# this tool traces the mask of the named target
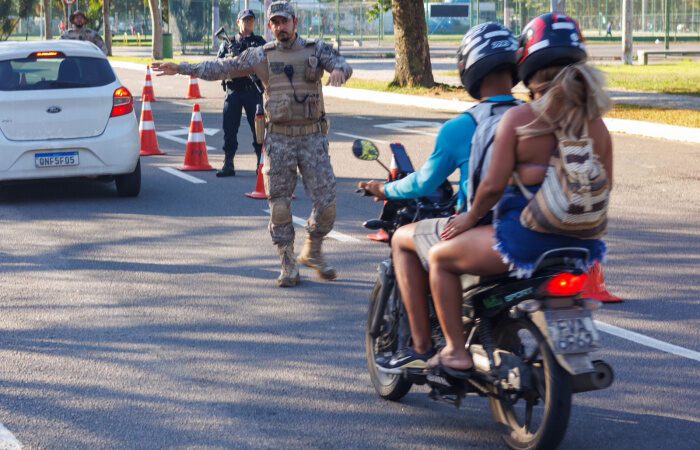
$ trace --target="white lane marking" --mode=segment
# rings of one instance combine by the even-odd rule
[[[187,139],[178,137],[177,136],[189,136],[189,127],[182,127],[179,129],[164,131],[162,131],[155,133],[159,136],[172,141],[183,144],[187,144]],[[204,135],[211,136],[219,132],[221,130],[214,128],[204,128]],[[216,148],[207,145],[207,150],[213,150]]]
[[[645,346],[700,362],[700,352],[695,351],[671,344],[634,332],[596,320],[595,324],[601,331]]]
[[[170,101],[170,103],[181,106],[192,107],[193,103],[188,103],[176,101]]]
[[[206,181],[184,173],[174,168],[170,167],[165,167],[159,166],[158,168],[163,171],[180,178],[195,184],[206,184]]]
[[[361,241],[351,236],[341,233],[335,231],[331,231],[327,236],[341,242],[361,242]],[[306,226],[306,220],[300,218],[292,215],[293,222],[300,226]],[[270,209],[264,209],[263,211],[270,215]]]
[[[406,132],[411,133],[435,137],[437,133],[411,129],[414,128],[434,128],[438,129],[442,126],[442,122],[424,121],[401,120],[401,121],[376,125],[374,127]]]
[[[23,448],[20,443],[11,432],[0,423],[0,449],[5,450],[19,450]]]
[[[378,143],[387,144],[389,144],[389,141],[380,140],[378,139],[372,138],[356,135],[346,133],[338,132],[334,132],[334,134],[338,135],[355,139],[359,139],[368,140]]]

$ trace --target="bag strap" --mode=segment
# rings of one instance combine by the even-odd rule
[[[532,199],[534,196],[524,185],[521,180],[517,172],[513,170],[512,175],[513,178],[520,190],[523,195],[528,201]]]

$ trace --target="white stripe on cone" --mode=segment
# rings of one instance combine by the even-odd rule
[[[150,121],[142,121],[139,127],[140,132],[141,131],[146,130],[155,130],[154,122],[149,120]]]
[[[198,143],[204,143],[205,141],[205,137],[204,133],[200,132],[190,132],[189,135],[188,140],[189,142]]]

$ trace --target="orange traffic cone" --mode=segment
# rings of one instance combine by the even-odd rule
[[[398,176],[398,167],[395,159],[393,155],[392,154],[392,158],[390,166],[390,174],[389,181],[396,181]]]
[[[261,153],[261,157],[258,169],[255,190],[251,192],[245,194],[245,196],[255,199],[267,199],[268,197],[265,191],[264,180],[262,172],[264,163],[265,155],[264,148]]]
[[[142,156],[165,155],[166,153],[161,151],[159,147],[150,102],[144,97],[142,101],[141,119],[139,127],[140,135],[140,155]]]
[[[197,78],[193,76],[190,76],[188,91],[186,98],[187,99],[198,99],[203,98],[200,92],[199,86],[198,83]]]
[[[192,118],[189,132],[184,163],[180,170],[183,171],[205,171],[214,170],[208,161],[207,147],[205,140],[204,129],[199,106],[196,102],[193,106]]]
[[[605,283],[605,279],[602,267],[600,263],[596,263],[588,272],[588,280],[581,297],[594,299],[604,303],[620,303],[624,301],[622,299],[609,293],[606,288]]]
[[[153,88],[150,69],[150,66],[147,66],[145,82],[142,94],[142,98],[150,102],[154,102],[156,101]]]

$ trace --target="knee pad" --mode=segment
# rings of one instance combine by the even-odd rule
[[[324,235],[331,231],[333,227],[335,221],[336,215],[336,204],[331,204],[326,207],[321,211],[317,218],[315,231],[319,233]]]
[[[279,200],[271,203],[271,216],[270,220],[273,225],[279,226],[288,224],[292,222],[292,218],[290,209],[290,205],[286,202],[282,200]]]

